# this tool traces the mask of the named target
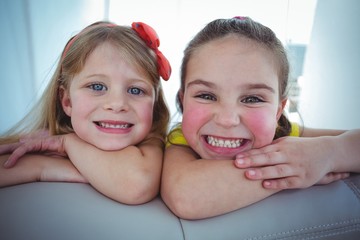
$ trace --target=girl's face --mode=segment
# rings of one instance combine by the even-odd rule
[[[243,151],[264,146],[272,142],[277,125],[277,121],[281,115],[286,100],[279,102],[279,82],[277,72],[277,66],[270,51],[249,40],[232,36],[213,41],[196,50],[189,62],[185,82],[185,89],[183,97],[183,114],[182,127],[183,133],[190,147],[203,158],[210,159],[234,159],[237,154]]]
[[[117,150],[128,146],[137,144],[143,140],[149,133],[152,126],[153,110],[155,95],[154,89],[150,80],[142,74],[133,66],[124,60],[124,57],[119,53],[118,49],[109,43],[103,43],[96,48],[88,57],[84,66],[81,72],[75,76],[71,83],[68,91],[63,90],[62,105],[67,115],[71,117],[72,126],[76,134],[82,139],[103,150]]]

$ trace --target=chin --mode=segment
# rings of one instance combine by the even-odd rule
[[[234,160],[236,155],[230,155],[232,156],[226,155],[222,155],[220,156],[213,156],[209,159],[218,160]]]
[[[106,144],[98,143],[100,144],[94,143],[93,145],[99,149],[105,151],[110,151],[121,150],[127,147],[128,146],[130,145],[128,144],[121,144],[117,143],[116,145],[116,143],[112,144],[108,142]]]

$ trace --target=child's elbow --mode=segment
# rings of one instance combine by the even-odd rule
[[[191,196],[184,194],[180,193],[180,191],[167,191],[163,188],[162,187],[161,194],[162,198],[165,203],[168,207],[174,214],[180,218],[185,219],[196,219],[201,218],[199,211],[201,207],[197,205],[196,201],[193,200]]]
[[[121,202],[125,204],[132,205],[136,205],[143,204],[150,201],[155,198],[156,194],[155,194],[147,189],[142,189],[138,188],[136,189],[135,189],[128,191],[122,199]]]
[[[158,184],[152,182],[147,179],[141,178],[137,179],[133,179],[129,182],[128,186],[123,193],[120,189],[122,193],[122,201],[120,202],[131,205],[136,205],[145,203],[150,201],[155,198],[158,194],[159,192],[159,188]]]

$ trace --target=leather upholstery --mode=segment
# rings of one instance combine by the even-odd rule
[[[324,186],[314,186],[308,189],[283,191],[245,208],[216,217],[199,220],[186,220],[177,218],[166,206],[159,197],[148,203],[135,206],[125,205],[114,201],[102,195],[87,184],[67,183],[47,183],[43,182],[24,184],[0,189],[0,239],[4,240],[31,239],[62,239],[84,239],[88,240],[111,239],[162,239],[171,240],[184,239],[188,240],[197,239],[237,239],[258,240],[277,239],[360,239],[360,175],[355,175],[347,179]]]

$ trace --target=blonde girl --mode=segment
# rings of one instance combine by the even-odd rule
[[[210,217],[229,212],[259,201],[283,189],[307,187],[317,183],[327,183],[349,176],[349,171],[360,172],[359,155],[360,131],[356,130],[347,132],[332,130],[318,130],[303,128],[289,122],[284,114],[289,71],[289,63],[283,46],[272,30],[246,17],[236,17],[229,19],[220,19],[212,21],[193,38],[185,50],[181,70],[181,83],[177,98],[178,106],[183,115],[182,123],[170,132],[165,153],[162,179],[161,194],[165,202],[176,215],[188,219],[196,219]]]
[[[98,22],[87,27],[69,41],[65,47],[56,70],[48,86],[39,102],[31,112],[2,139],[1,153],[15,151],[12,157],[5,155],[1,156],[0,186],[5,186],[34,181],[64,181],[87,182],[103,194],[120,202],[131,204],[139,204],[150,200],[158,194],[163,154],[163,142],[167,130],[169,115],[161,85],[160,77],[166,80],[170,77],[171,68],[169,62],[159,50],[159,40],[154,30],[149,26],[141,22],[133,23],[131,27],[116,25],[110,22]],[[17,159],[28,151],[37,152],[44,152],[47,154],[26,155],[14,166]],[[40,133],[48,130],[48,136],[42,137]]]

